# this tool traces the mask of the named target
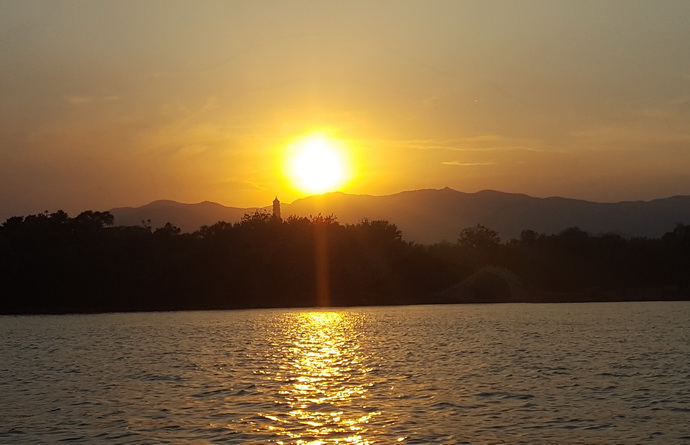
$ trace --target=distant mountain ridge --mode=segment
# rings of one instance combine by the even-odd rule
[[[140,207],[128,207],[116,208],[109,210],[115,218],[115,225],[140,225],[144,224],[159,228],[169,222],[187,232],[198,230],[201,226],[214,224],[219,221],[236,222],[240,220],[245,213],[251,213],[257,209],[247,209],[227,207],[217,203],[206,201],[194,204],[185,204],[170,200],[159,200]]]
[[[386,220],[397,225],[406,240],[427,244],[444,240],[455,241],[462,228],[482,224],[496,230],[503,239],[518,237],[521,231],[527,229],[542,233],[557,233],[569,227],[576,227],[594,234],[613,232],[628,237],[639,236],[658,237],[671,230],[678,224],[690,224],[690,196],[677,196],[649,201],[629,201],[613,203],[600,203],[559,197],[539,198],[526,195],[486,190],[474,193],[465,193],[448,188],[400,192],[396,194],[380,196],[347,194],[336,192],[299,199],[290,204],[282,204],[282,216],[335,215],[341,223],[356,223],[365,218],[372,220]],[[141,207],[111,209],[117,225],[137,225],[149,220],[154,228],[170,222],[185,231],[193,231],[204,225],[211,225],[218,221],[237,222],[247,213],[251,213],[260,208],[242,208],[228,207],[215,203],[182,204],[174,201],[157,201]],[[271,211],[271,205],[260,209]]]

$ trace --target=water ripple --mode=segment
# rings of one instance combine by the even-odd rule
[[[0,317],[0,375],[0,444],[58,443],[177,444],[235,443],[240,444],[413,444],[690,443],[687,420],[690,409],[690,357],[689,303],[656,303],[556,305],[429,306],[318,311],[271,310],[70,316]]]

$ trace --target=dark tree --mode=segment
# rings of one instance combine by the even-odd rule
[[[477,224],[476,226],[466,228],[462,230],[457,241],[458,245],[465,247],[476,249],[484,249],[494,247],[500,244],[501,240],[497,232],[481,224]]]

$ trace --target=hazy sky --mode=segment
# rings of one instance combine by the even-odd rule
[[[602,201],[649,199],[690,193],[690,0],[404,1],[275,1],[3,0],[0,11],[0,218],[62,208],[70,213],[140,205],[162,198],[186,202],[212,201],[244,207],[269,205],[275,194],[287,203],[301,196],[287,186],[281,174],[280,153],[288,142],[315,129],[326,130],[347,143],[357,161],[357,177],[342,190],[350,193],[387,194],[410,189],[449,187],[468,192],[489,189],[543,196],[556,195]]]

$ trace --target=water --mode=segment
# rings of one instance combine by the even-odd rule
[[[389,444],[526,443],[690,443],[690,302],[656,302],[652,303],[455,305],[344,309],[331,311],[279,310],[0,317],[0,443],[112,443],[133,444],[164,443]]]

